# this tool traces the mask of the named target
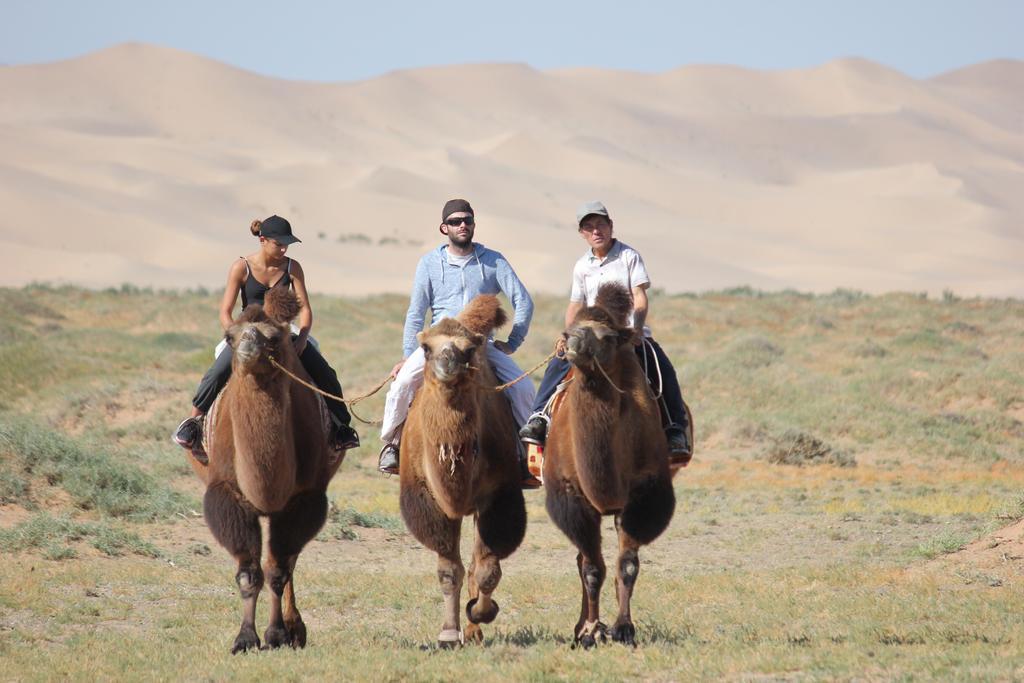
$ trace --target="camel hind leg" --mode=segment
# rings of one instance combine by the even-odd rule
[[[271,610],[269,624],[264,634],[265,645],[271,649],[286,645],[303,648],[306,643],[306,627],[295,604],[294,589],[294,568],[299,554],[307,542],[313,538],[323,525],[327,515],[327,499],[324,491],[305,491],[292,497],[283,510],[270,516],[269,550],[265,568],[265,573],[271,589]]]
[[[555,480],[547,484],[546,506],[549,515],[556,525],[578,549],[577,566],[581,582],[581,610],[578,622],[574,628],[574,643],[586,648],[593,647],[600,640],[604,640],[605,626],[600,621],[599,613],[600,591],[606,575],[606,569],[601,550],[600,514],[583,496],[573,489],[569,482]]]
[[[218,482],[208,488],[203,500],[204,514],[208,527],[215,538],[238,562],[236,580],[243,602],[243,615],[241,627],[231,650],[232,654],[260,648],[260,642],[255,629],[255,616],[257,600],[264,582],[264,574],[259,565],[262,546],[262,535],[257,512],[242,500],[240,493],[225,482]]]
[[[486,505],[482,506],[476,517],[476,540],[468,577],[469,601],[466,606],[466,618],[470,623],[465,630],[467,641],[481,642],[483,637],[479,624],[491,623],[498,614],[499,606],[491,597],[502,576],[500,560],[509,556],[520,544],[525,534],[526,520],[525,504],[521,489],[516,486],[509,486],[496,493]]]
[[[675,499],[669,476],[654,476],[644,480],[631,490],[629,499],[621,514],[616,516],[615,520],[619,544],[619,552],[616,564],[616,594],[619,612],[611,630],[612,640],[635,646],[635,628],[631,618],[630,604],[640,567],[638,551],[641,545],[649,543],[659,536],[667,526],[674,512]]]

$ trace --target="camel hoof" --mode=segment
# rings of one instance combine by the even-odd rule
[[[307,642],[307,630],[301,618],[291,622],[285,621],[285,627],[288,634],[288,644],[293,648],[297,649],[305,647]]]
[[[466,618],[473,624],[488,624],[494,621],[500,609],[497,601],[491,600],[491,609],[485,612],[474,609],[478,603],[478,598],[473,598],[466,604]]]
[[[603,643],[607,641],[607,627],[602,622],[598,621],[576,627],[575,638],[573,648],[580,646],[585,649],[589,649],[595,646],[600,642]]]
[[[265,630],[263,640],[264,644],[263,649],[276,649],[282,646],[290,643],[290,638],[285,626],[275,626],[271,625]]]
[[[635,637],[636,633],[634,625],[630,622],[623,623],[614,625],[610,634],[613,641],[636,647]]]
[[[253,627],[243,627],[237,636],[231,651],[232,655],[241,652],[246,652],[251,649],[258,650],[260,647],[260,641]]]
[[[463,642],[461,633],[456,629],[443,629],[438,637],[438,647],[441,649],[454,649],[461,646]]]
[[[464,634],[464,639],[466,643],[479,644],[483,644],[484,637],[481,628],[475,624],[469,624],[466,628]]]

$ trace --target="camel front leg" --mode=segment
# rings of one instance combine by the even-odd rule
[[[208,488],[204,497],[204,515],[209,529],[219,543],[228,550],[237,561],[236,581],[243,601],[243,614],[241,626],[232,648],[232,654],[260,648],[260,642],[255,629],[255,617],[257,600],[264,582],[264,575],[259,564],[262,547],[262,534],[257,513],[241,499],[240,494],[225,482],[220,482]]]
[[[619,516],[616,516],[616,527],[618,532],[619,552],[617,560],[616,591],[619,613],[611,629],[611,636],[613,641],[635,646],[635,628],[631,618],[630,605],[635,583],[638,577],[640,568],[638,553],[640,543],[624,531],[620,524]]]
[[[462,643],[462,635],[460,629],[460,598],[465,572],[458,550],[458,542],[457,537],[454,544],[455,551],[446,556],[439,554],[437,572],[444,603],[444,621],[438,637],[438,645],[442,648],[454,648]]]
[[[307,635],[304,623],[296,605],[294,591],[294,567],[298,556],[294,556],[291,561],[291,578],[286,585],[282,599],[283,603],[283,614],[285,629],[288,636],[288,643],[294,648],[300,648],[305,647]]]
[[[307,491],[295,495],[282,511],[270,516],[269,550],[266,565],[266,574],[271,590],[271,610],[269,624],[264,636],[265,646],[275,648],[285,645],[304,647],[306,643],[306,628],[295,605],[293,572],[299,553],[305,545],[321,528],[326,518],[327,504],[326,495],[320,491]]]
[[[482,642],[483,634],[479,624],[487,624],[493,622],[499,611],[498,603],[492,599],[492,595],[501,579],[502,573],[498,557],[482,541],[478,531],[468,578],[469,600],[466,606],[467,627],[465,633],[467,642]]]
[[[606,626],[600,620],[599,611],[600,593],[606,574],[606,567],[602,556],[598,548],[598,553],[588,555],[581,552],[578,556],[578,564],[583,592],[581,616],[575,631],[575,642],[587,649],[606,639]]]

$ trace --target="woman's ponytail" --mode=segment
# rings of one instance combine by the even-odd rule
[[[252,221],[250,228],[251,233],[255,236],[259,236],[261,228],[262,221],[258,219]]]

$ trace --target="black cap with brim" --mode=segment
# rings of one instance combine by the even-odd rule
[[[260,236],[272,239],[283,245],[288,245],[302,241],[292,234],[290,223],[285,219],[276,215],[274,215],[262,221],[260,225]]]
[[[442,210],[442,222],[446,221],[451,214],[459,212],[463,212],[472,215],[474,214],[473,210],[469,202],[463,199],[450,199],[444,206]]]

